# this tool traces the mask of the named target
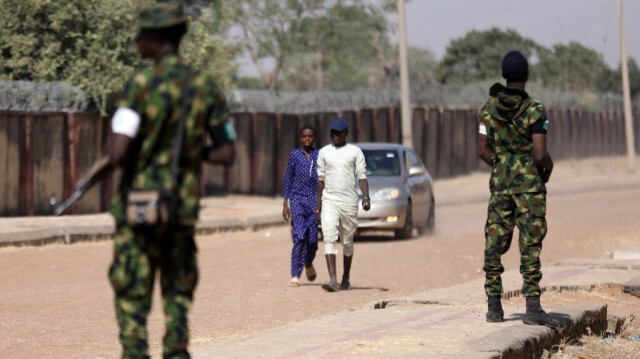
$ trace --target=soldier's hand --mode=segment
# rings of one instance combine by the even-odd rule
[[[552,167],[551,169],[543,169],[542,177],[543,183],[545,183],[546,184],[549,180],[551,176],[552,171]]]

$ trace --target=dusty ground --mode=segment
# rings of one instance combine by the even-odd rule
[[[624,324],[617,333],[614,327],[604,333],[594,333],[584,336],[578,340],[564,342],[554,348],[548,353],[547,358],[556,359],[582,358],[587,359],[603,358],[620,359],[636,359],[640,357],[640,298],[623,292],[620,287],[600,287],[590,291],[566,292],[545,292],[545,302],[551,305],[565,305],[581,301],[607,302],[607,310],[608,314],[624,319]]]
[[[484,202],[437,208],[437,231],[434,236],[397,241],[381,235],[360,238],[357,242],[352,274],[353,291],[326,294],[318,285],[328,279],[322,257],[315,262],[319,273],[317,281],[298,288],[288,288],[290,239],[288,228],[282,227],[254,232],[229,233],[198,238],[201,277],[191,317],[192,347],[201,347],[343,310],[360,308],[374,301],[404,296],[435,288],[461,283],[482,277],[483,226],[486,212]],[[113,297],[107,281],[107,273],[112,248],[110,242],[0,249],[0,350],[3,358],[113,358],[120,355],[112,303]],[[566,258],[600,258],[615,250],[639,243],[640,190],[550,196],[548,204],[549,234],[545,241],[542,257],[543,265]],[[150,342],[153,358],[159,358],[163,321],[158,293],[149,320]],[[600,295],[612,308],[637,310],[640,306],[637,298],[602,297],[605,294],[583,293],[587,296]],[[581,293],[553,295],[549,292],[543,296],[543,305],[550,305],[556,301],[582,300]],[[504,258],[506,269],[515,269],[520,264],[515,246]],[[567,343],[562,348],[590,350],[588,346]],[[636,321],[628,334],[639,333]],[[624,334],[614,338],[614,342],[623,340]],[[591,357],[624,357],[595,355]]]

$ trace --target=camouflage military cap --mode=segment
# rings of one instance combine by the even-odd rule
[[[140,27],[152,29],[170,27],[187,22],[187,18],[183,10],[183,6],[178,3],[160,3],[144,8],[140,13]]]

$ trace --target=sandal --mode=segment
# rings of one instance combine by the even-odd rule
[[[289,287],[299,287],[300,285],[299,278],[295,277],[292,277],[289,283]]]
[[[339,287],[337,283],[332,281],[325,283],[322,285],[322,289],[323,289],[329,292],[337,292],[339,291]]]

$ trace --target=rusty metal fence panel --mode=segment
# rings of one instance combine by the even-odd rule
[[[38,112],[0,111],[0,161],[4,174],[0,178],[0,216],[49,215],[48,199],[51,194],[60,198],[70,194],[76,181],[100,155],[106,143],[108,121],[93,112]],[[285,170],[290,152],[299,145],[298,131],[306,123],[317,128],[317,147],[329,144],[329,124],[334,117],[343,116],[350,124],[349,142],[399,142],[401,138],[400,110],[396,107],[375,107],[336,112],[309,113],[237,112],[231,114],[238,135],[236,164],[230,168],[203,166],[202,177],[202,190],[205,195],[236,193],[276,196],[281,194]],[[423,106],[412,109],[412,135],[415,149],[434,178],[444,178],[489,169],[477,158],[477,109],[432,108]],[[621,110],[604,110],[596,113],[563,108],[551,108],[548,112],[550,121],[547,144],[554,159],[581,158],[592,156],[620,155],[626,153],[623,114]],[[106,211],[117,180],[115,175],[111,180],[93,189],[72,209],[72,213],[91,213]],[[636,151],[640,152],[640,115],[634,114]]]

